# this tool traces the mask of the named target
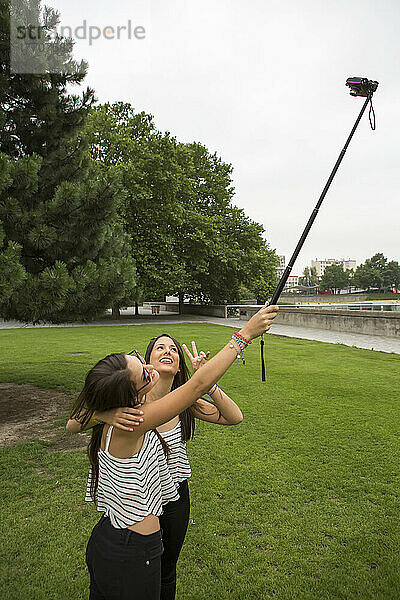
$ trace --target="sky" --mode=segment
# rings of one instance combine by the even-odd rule
[[[373,99],[376,118],[376,131],[371,130],[366,112],[355,134],[292,272],[299,276],[312,259],[351,258],[360,264],[377,252],[383,252],[388,259],[400,261],[400,144],[400,38],[398,31],[400,4],[398,0],[167,0],[128,0],[108,1],[48,0],[47,4],[61,11],[61,25],[107,28],[130,25],[138,28],[129,40],[127,30],[120,30],[120,39],[76,39],[74,57],[88,60],[90,70],[84,84],[94,88],[99,102],[129,102],[138,110],[152,114],[158,129],[169,132],[182,142],[199,141],[233,167],[234,202],[250,217],[264,226],[269,244],[288,261],[342,149],[364,101],[350,96],[344,82],[349,76],[366,77],[380,82]],[[82,28],[77,36],[84,37]]]

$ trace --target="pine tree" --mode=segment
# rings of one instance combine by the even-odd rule
[[[80,85],[85,77],[86,64],[76,64],[72,58],[72,41],[57,37],[54,33],[59,20],[58,13],[50,8],[41,9],[39,0],[22,0],[18,5],[26,21],[35,18],[48,34],[48,40],[58,61],[58,72],[45,71],[40,74],[13,73],[10,67],[10,1],[0,0],[0,167],[0,275],[4,283],[0,287],[0,316],[34,322],[45,320],[59,322],[68,319],[89,319],[113,305],[121,305],[134,299],[135,271],[130,245],[119,218],[119,207],[125,196],[118,173],[93,162],[86,142],[80,133],[95,99],[93,90],[87,88],[80,97],[67,93],[67,86]]]

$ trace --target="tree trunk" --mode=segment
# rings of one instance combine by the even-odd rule
[[[184,295],[184,294],[185,293],[180,293],[178,294],[179,298],[179,314],[183,314]]]
[[[136,316],[139,315],[139,306],[137,300],[135,303],[135,314]]]
[[[115,306],[113,306],[112,309],[112,319],[115,320],[119,320],[121,315],[119,307]]]

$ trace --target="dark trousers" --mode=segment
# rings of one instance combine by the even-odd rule
[[[188,483],[185,479],[179,486],[178,490],[180,497],[177,501],[170,502],[164,506],[164,513],[159,517],[162,534],[162,539],[164,550],[161,559],[161,600],[174,600],[176,589],[176,565],[186,534],[189,520],[190,504]]]
[[[142,535],[127,529],[117,529],[112,526],[109,518],[103,516],[93,529],[86,549],[86,560],[90,575],[90,593],[89,600],[160,600],[161,571],[161,555],[163,550],[160,531],[149,535]]]

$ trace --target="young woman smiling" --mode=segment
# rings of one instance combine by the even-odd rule
[[[150,343],[147,354],[151,359],[151,364],[142,365],[137,356],[117,355],[119,367],[107,365],[106,373],[98,373],[101,362],[110,361],[110,356],[96,365],[89,374],[71,420],[67,426],[70,430],[76,427],[76,418],[81,419],[84,413],[83,427],[91,424],[93,415],[98,419],[109,419],[112,410],[116,428],[98,423],[93,429],[89,455],[92,463],[89,496],[97,499],[98,509],[106,514],[95,527],[88,545],[87,559],[91,578],[91,600],[103,598],[160,598],[161,544],[160,524],[163,530],[165,553],[163,576],[163,598],[173,598],[175,594],[175,572],[176,562],[186,531],[189,507],[187,480],[190,470],[185,451],[185,442],[192,435],[195,417],[215,423],[232,424],[242,421],[242,414],[234,402],[215,384],[252,339],[268,330],[277,311],[277,307],[263,307],[215,357],[209,360],[206,353],[198,354],[194,343],[192,347],[193,355],[186,349],[195,371],[193,377],[184,383],[187,375],[179,344],[167,335],[160,336]],[[161,451],[160,434],[168,444],[170,454],[169,467]],[[119,580],[118,595],[111,596],[106,590],[111,579],[115,588]],[[209,392],[214,400],[213,405],[200,397]],[[141,562],[136,557],[145,555],[154,557]],[[142,416],[138,415],[134,406],[139,404]],[[129,391],[123,394],[119,393],[120,388]],[[138,495],[143,501],[137,504]],[[138,464],[143,458],[146,464]],[[117,479],[123,477],[123,484]]]
[[[239,408],[231,398],[215,384],[209,392],[212,403],[203,398],[197,399],[195,403],[170,421],[158,427],[157,430],[169,447],[168,468],[178,489],[179,499],[168,503],[164,508],[163,514],[159,517],[162,533],[164,551],[161,557],[161,593],[160,600],[174,600],[176,592],[176,566],[188,527],[190,510],[190,501],[188,479],[192,474],[186,451],[186,442],[193,437],[196,419],[222,425],[237,425],[244,419]],[[163,334],[149,341],[144,361],[151,364],[159,373],[157,384],[145,395],[147,403],[161,398],[171,391],[183,385],[190,377],[184,356],[185,351],[195,372],[208,361],[209,352],[198,352],[194,341],[191,353],[183,343],[182,347],[177,340],[168,334]],[[95,412],[91,421],[87,424],[86,429],[100,422],[131,432],[141,421],[143,411],[130,407],[122,407],[103,412]],[[71,419],[67,425],[67,430],[75,432],[82,431],[79,420]],[[80,414],[77,419],[83,419]]]

